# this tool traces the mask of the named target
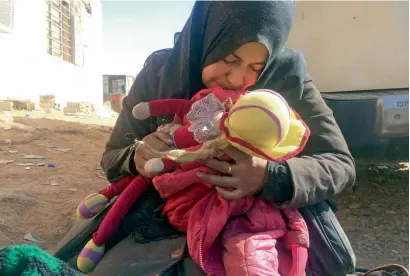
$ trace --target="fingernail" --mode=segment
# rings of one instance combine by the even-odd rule
[[[201,178],[204,174],[205,173],[197,172],[196,175],[197,177]]]

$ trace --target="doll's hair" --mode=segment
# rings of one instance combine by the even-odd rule
[[[170,159],[179,163],[184,163],[196,161],[203,160],[217,156],[220,150],[225,148],[230,145],[227,140],[223,134],[212,140],[205,142],[198,150],[194,151],[188,151],[181,149],[175,149],[167,151],[160,152],[155,150],[149,145],[142,141],[136,141],[135,144],[137,146],[144,146],[150,151],[154,158],[166,158]]]

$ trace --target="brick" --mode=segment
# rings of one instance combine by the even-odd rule
[[[40,95],[40,103],[45,102],[55,102],[55,95]]]
[[[26,108],[27,111],[31,111],[35,110],[35,103],[31,102],[28,102]]]
[[[64,114],[67,115],[77,115],[79,113],[79,109],[75,108],[65,107],[63,110]]]
[[[42,102],[44,103],[40,103],[40,108],[45,109],[50,109],[54,107],[54,103],[50,102]]]
[[[0,101],[0,110],[5,111],[13,111],[13,103],[8,101]]]
[[[66,105],[67,108],[75,108],[80,109],[84,108],[84,104],[80,102],[67,102]]]

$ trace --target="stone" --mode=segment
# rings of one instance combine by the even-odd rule
[[[84,104],[80,102],[67,102],[66,105],[67,108],[71,108],[80,109],[84,106]]]
[[[35,205],[39,203],[39,200],[36,199],[31,197],[24,194],[12,193],[13,194],[3,195],[5,196],[0,196],[0,202],[9,203],[17,203],[30,206]]]
[[[32,111],[36,109],[35,103],[31,102],[28,102],[26,108],[27,111]]]
[[[40,107],[44,109],[50,109],[54,107],[54,103],[50,102],[46,102],[44,103],[40,103]]]
[[[361,204],[360,206],[360,203],[353,203],[349,205],[349,208],[352,209],[356,209],[360,208]]]
[[[78,115],[76,114],[80,113],[79,109],[75,108],[65,107],[63,110],[64,114],[67,115]]]
[[[9,101],[0,101],[0,110],[5,111],[13,111],[13,103]]]
[[[373,209],[374,209],[378,207],[379,205],[375,203],[373,203],[369,206]]]

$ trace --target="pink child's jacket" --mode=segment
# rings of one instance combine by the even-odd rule
[[[190,254],[195,262],[209,275],[222,276],[273,276],[277,275],[292,276],[304,276],[307,259],[307,249],[309,245],[308,230],[303,218],[297,209],[279,209],[264,201],[250,196],[238,200],[228,201],[221,197],[214,187],[203,183],[196,175],[198,171],[216,174],[215,171],[197,163],[189,163],[182,166],[172,173],[167,173],[156,177],[153,182],[162,197],[168,199],[163,213],[168,216],[170,223],[178,230],[187,233],[187,240]]]

